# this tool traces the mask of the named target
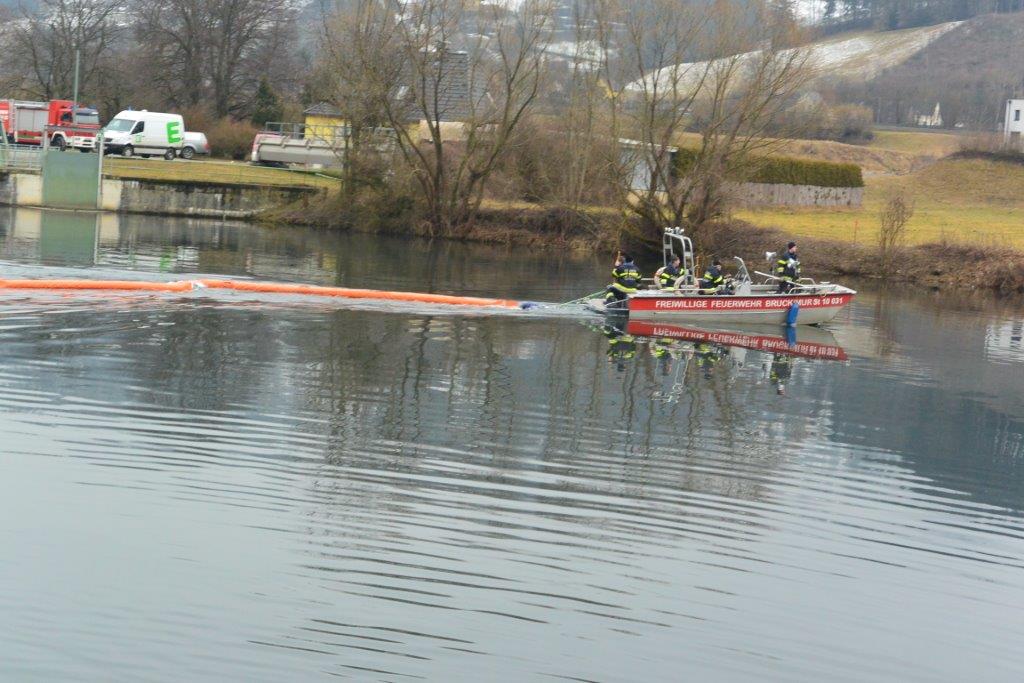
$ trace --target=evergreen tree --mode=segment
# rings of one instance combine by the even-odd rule
[[[280,121],[283,116],[283,108],[277,95],[271,87],[266,78],[261,78],[254,101],[253,111],[251,119],[256,126],[261,127],[270,121]]]

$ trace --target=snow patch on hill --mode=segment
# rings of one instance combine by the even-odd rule
[[[960,26],[964,22],[949,22],[932,26],[888,32],[869,33],[847,38],[837,37],[785,52],[783,56],[799,52],[806,55],[806,65],[816,72],[816,77],[870,79],[885,69],[899,65],[943,35]],[[664,68],[646,77],[657,80],[660,88],[670,88],[674,77],[680,88],[696,87],[705,73],[723,60],[717,62],[704,62],[688,63]],[[740,55],[740,59],[745,63],[754,64],[761,55],[760,50]],[[627,86],[627,90],[638,92],[643,90],[644,80],[636,81]]]

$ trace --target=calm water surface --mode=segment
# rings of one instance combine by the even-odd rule
[[[275,297],[82,294],[0,293],[0,421],[3,473],[0,482],[0,676],[3,680],[156,681],[409,680],[960,680],[1013,681],[1024,677],[1024,310],[978,298],[943,303],[936,296],[866,293],[826,332],[799,332],[797,356],[780,353],[772,338],[636,337],[577,314],[488,314]],[[607,265],[491,248],[148,218],[89,217],[0,211],[0,264],[6,276],[142,277],[176,279],[191,273],[563,301],[599,288]]]

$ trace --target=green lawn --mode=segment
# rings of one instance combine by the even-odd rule
[[[340,182],[336,179],[310,172],[257,166],[242,162],[231,162],[215,160],[192,161],[153,159],[127,159],[108,156],[104,161],[104,174],[110,177],[161,181],[205,183],[296,187],[335,188]]]
[[[770,208],[738,211],[737,217],[763,227],[776,227],[794,235],[814,236],[872,244],[877,240],[878,213],[888,197],[899,191],[915,202],[915,213],[908,227],[908,239],[912,244],[943,240],[954,242],[977,242],[992,246],[1010,246],[1024,248],[1024,165],[977,160],[943,160],[915,173],[899,176],[873,176],[866,179],[864,207],[860,209],[790,209]]]
[[[940,158],[960,150],[961,138],[955,134],[942,132],[924,131],[903,131],[875,130],[873,139],[867,146],[871,148],[889,150],[934,158]]]

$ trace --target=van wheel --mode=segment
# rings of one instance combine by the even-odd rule
[[[134,149],[132,145],[127,145],[123,148],[121,153],[123,157],[128,158],[132,157],[134,154]]]
[[[181,152],[181,157],[187,160],[193,159],[195,155],[195,150],[191,147],[184,147]]]
[[[168,148],[165,152],[163,156],[164,159],[170,161],[176,159],[176,154],[174,148]]]

